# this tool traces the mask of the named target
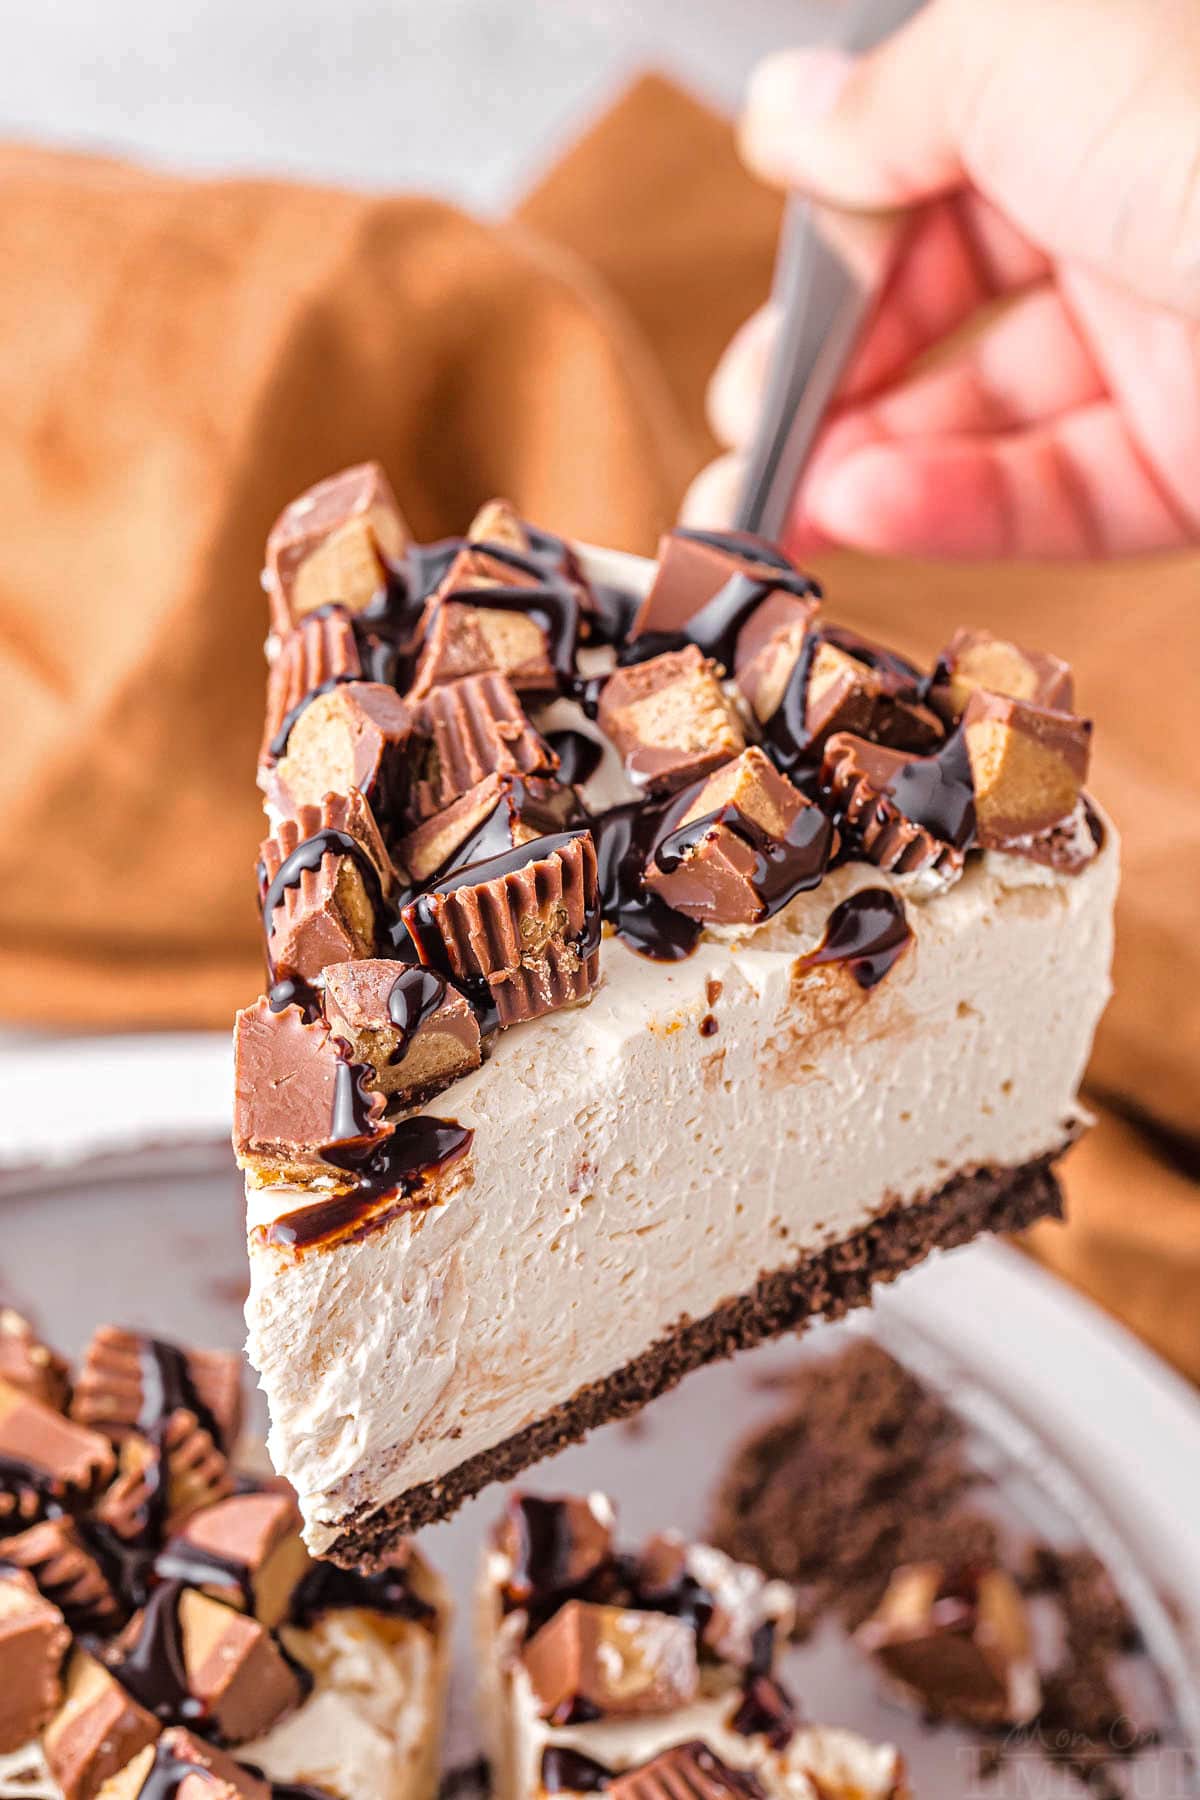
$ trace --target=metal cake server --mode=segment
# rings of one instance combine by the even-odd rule
[[[822,421],[907,230],[909,218],[898,214],[848,213],[793,197],[786,208],[772,290],[780,317],[758,428],[750,448],[735,520],[735,527],[773,539],[779,536]],[[839,47],[857,53],[870,49],[918,12],[925,0],[856,0],[832,40]]]

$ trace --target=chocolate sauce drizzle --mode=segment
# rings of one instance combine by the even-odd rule
[[[756,922],[763,922],[776,914],[799,893],[818,886],[827,868],[833,837],[833,824],[815,805],[802,808],[788,826],[783,838],[774,838],[731,802],[668,832],[656,846],[652,858],[665,875],[680,869],[688,856],[715,827],[723,827],[736,835],[753,851],[756,861],[751,881],[762,902]]]
[[[910,821],[958,849],[967,849],[974,840],[976,820],[972,774],[962,732],[957,730],[936,755],[915,759],[901,768],[889,784],[889,794],[899,810]]]
[[[865,888],[848,897],[831,911],[822,943],[799,960],[800,968],[845,963],[861,988],[870,990],[887,975],[913,938],[902,901],[890,888]]]
[[[565,729],[547,734],[546,741],[559,760],[558,779],[563,783],[571,786],[584,785],[595,772],[603,756],[602,746],[594,739],[577,730]]]
[[[414,967],[403,970],[393,983],[388,995],[387,1008],[389,1017],[399,1034],[398,1042],[389,1059],[393,1065],[402,1061],[414,1036],[424,1022],[435,1013],[444,1001],[448,986],[447,980],[432,969]]]
[[[369,902],[377,919],[384,919],[387,911],[378,868],[360,841],[349,833],[328,826],[303,841],[285,858],[273,878],[268,882],[261,864],[258,873],[264,933],[267,944],[268,966],[273,978],[275,971],[270,957],[269,946],[275,912],[289,889],[299,886],[304,874],[319,869],[324,856],[331,854],[350,858],[360,876]]]
[[[640,800],[617,805],[589,820],[597,851],[601,915],[631,948],[658,961],[679,961],[692,954],[699,940],[703,927],[667,905],[659,896],[643,886],[643,871],[663,832],[664,822],[675,802],[656,802]]]
[[[384,1568],[371,1574],[341,1568],[333,1564],[317,1562],[313,1564],[299,1585],[291,1602],[290,1617],[296,1625],[307,1626],[326,1612],[358,1608],[366,1608],[417,1623],[433,1625],[437,1611],[414,1592],[405,1566]]]
[[[546,1793],[575,1792],[598,1792],[606,1788],[613,1778],[614,1772],[598,1761],[575,1749],[562,1745],[549,1745],[543,1751],[541,1765],[541,1784]]]
[[[322,1150],[323,1158],[354,1173],[358,1183],[354,1190],[284,1215],[264,1228],[265,1242],[275,1247],[300,1250],[334,1238],[363,1236],[387,1221],[400,1206],[410,1204],[433,1177],[466,1154],[473,1140],[473,1132],[454,1121],[420,1114],[398,1121],[387,1135],[355,1146]],[[395,1208],[372,1211],[375,1201],[395,1197]]]
[[[184,1588],[182,1581],[167,1581],[155,1589],[146,1602],[136,1641],[120,1655],[113,1655],[109,1667],[121,1685],[141,1706],[162,1722],[185,1724],[202,1735],[212,1735],[206,1707],[190,1691],[183,1648],[180,1603]]]

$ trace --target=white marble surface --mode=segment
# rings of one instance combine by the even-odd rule
[[[633,73],[651,66],[667,70],[718,102],[732,106],[756,57],[775,46],[823,34],[836,19],[840,0],[391,0],[107,0],[45,0],[8,15],[0,64],[0,133],[119,151],[194,169],[284,172],[349,184],[426,189],[483,209],[501,206]]]

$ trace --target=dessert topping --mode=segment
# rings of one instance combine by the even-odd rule
[[[558,765],[556,756],[528,720],[510,682],[501,674],[491,672],[463,678],[436,688],[420,706],[417,718],[420,748],[412,795],[412,810],[417,819],[427,818],[447,807],[491,774],[552,774]]]
[[[359,790],[384,817],[397,816],[404,804],[408,779],[405,752],[413,729],[410,709],[392,688],[376,683],[358,681],[335,684],[308,702],[292,726],[286,751],[265,778],[267,796],[281,813],[294,814],[303,806],[319,807],[325,795]]]
[[[60,1411],[65,1410],[68,1388],[68,1364],[42,1341],[30,1322],[11,1307],[0,1307],[0,1379],[46,1405]]]
[[[686,1622],[664,1614],[570,1600],[527,1642],[521,1654],[540,1716],[559,1726],[597,1718],[664,1712],[689,1703],[697,1695],[699,1679],[695,1633]]]
[[[120,1621],[121,1611],[113,1590],[92,1550],[84,1542],[75,1521],[62,1517],[42,1521],[16,1535],[0,1539],[0,1564],[29,1573],[43,1597],[61,1612],[72,1632],[111,1631]]]
[[[560,683],[553,655],[553,626],[559,623],[559,611],[570,611],[572,630],[577,628],[579,606],[563,584],[561,592],[524,558],[492,544],[483,547],[465,546],[458,554],[425,611],[421,648],[412,675],[409,697],[415,703],[441,684],[488,671],[499,671],[520,692],[553,694]]]
[[[150,1435],[179,1409],[189,1410],[199,1418],[222,1448],[231,1449],[241,1427],[240,1359],[232,1352],[183,1350],[169,1342],[111,1325],[102,1325],[93,1334],[81,1360],[72,1391],[71,1417],[119,1442],[134,1431]]]
[[[936,1563],[912,1564],[896,1571],[874,1615],[859,1628],[855,1638],[893,1680],[928,1713],[984,1725],[1021,1724],[1034,1717],[1041,1703],[1040,1685],[1032,1656],[1030,1634],[1023,1601],[1011,1577],[998,1567],[947,1569]]]
[[[99,1800],[272,1800],[273,1793],[281,1800],[285,1796],[222,1750],[177,1726],[163,1732],[155,1744],[144,1747],[120,1772],[106,1783]]]
[[[373,1070],[373,1085],[387,1096],[403,1095],[407,1101],[425,1097],[481,1064],[481,1035],[478,1020],[466,999],[435,970],[384,960],[337,963],[325,971],[324,1011],[331,1033],[349,1046],[350,1060]]]
[[[785,618],[794,620],[802,608],[810,617],[820,600],[820,590],[771,544],[747,534],[719,534],[682,529],[661,538],[654,581],[629,630],[631,659],[692,643],[727,672],[754,652]],[[760,619],[765,607],[777,607],[767,620]],[[779,610],[781,599],[797,603]]]
[[[171,1538],[155,1559],[155,1574],[162,1580],[182,1581],[213,1597],[254,1615],[267,1629],[274,1629],[289,1613],[296,1590],[313,1565],[302,1543],[299,1511],[290,1493],[268,1490],[230,1496],[192,1515],[182,1531]]]
[[[115,1465],[112,1449],[107,1439],[68,1418],[0,1378],[0,1530],[14,1532],[42,1517],[72,1510],[87,1503],[112,1476]]]
[[[632,782],[654,794],[672,793],[705,775],[742,751],[745,741],[741,723],[721,687],[715,667],[694,644],[615,671],[605,684],[599,701],[598,723],[618,748]]]
[[[351,619],[338,609],[329,609],[308,616],[283,638],[269,668],[265,727],[260,759],[260,779],[273,763],[286,754],[292,728],[310,701],[342,683],[366,680],[358,642]]]
[[[959,628],[938,659],[930,690],[931,703],[946,717],[958,720],[973,692],[980,688],[1027,702],[1038,707],[1067,712],[1074,710],[1073,681],[1070,665],[1054,656],[1025,648],[981,630]]]
[[[485,860],[543,836],[553,835],[582,820],[578,800],[571,788],[548,777],[491,774],[441,812],[425,820],[399,842],[398,851],[415,884],[424,884],[457,868]]]
[[[0,1568],[0,1664],[5,1678],[0,1683],[0,1754],[16,1751],[39,1732],[58,1706],[60,1698],[60,1669],[70,1643],[70,1633],[58,1608],[41,1595],[33,1580],[20,1570]]]
[[[327,1153],[332,1149],[377,1143],[391,1132],[384,1120],[385,1096],[366,1085],[373,1071],[348,1059],[323,1021],[307,1022],[298,1006],[288,1006],[275,1013],[263,999],[238,1014],[235,1039],[235,1106],[234,1147],[240,1166],[250,1167],[267,1178],[297,1178],[339,1167]]]
[[[870,990],[886,976],[913,939],[903,900],[889,888],[867,888],[858,890],[836,906],[830,914],[822,940],[817,947],[796,960],[795,972],[798,976],[811,967],[844,963],[859,986]]]
[[[401,561],[409,538],[386,475],[378,463],[364,463],[317,483],[284,509],[267,539],[265,581],[275,630],[279,632],[320,607],[335,603],[356,614],[369,607],[386,587],[389,565]]]
[[[105,1782],[159,1736],[159,1721],[133,1698],[104,1664],[86,1651],[76,1648],[66,1667],[62,1703],[46,1727],[42,1744],[48,1766],[65,1800],[92,1800]]]
[[[993,849],[1033,848],[1028,841],[1063,825],[1076,810],[1089,764],[1091,724],[1075,715],[1046,709],[1025,701],[977,689],[964,709],[960,730],[973,781],[977,840],[981,847]]]
[[[818,886],[838,837],[829,819],[784,777],[758,748],[752,746],[689,792],[664,822],[668,827],[646,868],[645,884],[675,908],[701,924],[755,924],[769,918],[799,892]]]
[[[328,963],[372,955],[386,919],[386,899],[393,886],[393,873],[370,807],[360,793],[327,795],[320,805],[299,807],[295,818],[282,821],[276,833],[262,844],[258,874],[269,967],[273,976],[298,976],[311,982]]]
[[[905,815],[894,795],[894,784],[900,772],[914,765],[923,770],[929,766],[924,759],[879,745],[852,734],[839,732],[827,740],[819,778],[825,804],[854,849],[878,867],[900,875],[935,868],[947,877],[961,872],[964,853]]]
[[[692,1800],[767,1800],[767,1790],[752,1771],[732,1768],[699,1739],[668,1748],[643,1765],[615,1777],[608,1783],[607,1792],[618,1800],[677,1800],[685,1794]]]
[[[497,1533],[497,1546],[510,1563],[504,1586],[506,1602],[515,1606],[527,1606],[535,1599],[542,1601],[572,1592],[604,1566],[613,1553],[613,1510],[605,1495],[550,1497],[516,1494],[511,1497]]]

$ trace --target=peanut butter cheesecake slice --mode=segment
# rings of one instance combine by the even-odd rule
[[[312,1561],[301,1540],[301,1514],[284,1482],[258,1482],[234,1471],[241,1417],[240,1359],[223,1352],[191,1351],[114,1326],[96,1331],[75,1375],[18,1314],[4,1310],[0,1322],[0,1796],[36,1800],[213,1799],[212,1788],[232,1800],[430,1800],[436,1791],[438,1743],[447,1675],[449,1611],[440,1580],[413,1548],[399,1545],[380,1572],[362,1577]]]
[[[297,1491],[310,1549],[356,1565],[386,1555],[396,1537],[657,1394],[704,1361],[857,1303],[933,1249],[1025,1224],[1060,1207],[1051,1165],[1080,1129],[1077,1089],[1108,989],[1118,845],[1086,790],[1091,733],[1063,662],[974,629],[960,631],[928,671],[832,621],[816,586],[768,543],[739,536],[671,532],[656,562],[573,547],[493,502],[460,540],[411,544],[379,469],[339,475],[283,514],[268,547],[268,712],[259,772],[269,822],[258,868],[268,986],[237,1019],[235,1148],[247,1179],[250,1353],[271,1404],[270,1454]]]
[[[631,1800],[852,1800],[909,1800],[903,1763],[895,1748],[871,1744],[853,1732],[805,1722],[775,1672],[776,1646],[786,1642],[792,1623],[791,1589],[709,1547],[663,1532],[632,1554],[614,1545],[612,1507],[603,1495],[550,1498],[518,1494],[509,1502],[485,1561],[480,1593],[479,1658],[481,1692],[496,1800],[542,1800],[549,1795],[603,1793]]]

